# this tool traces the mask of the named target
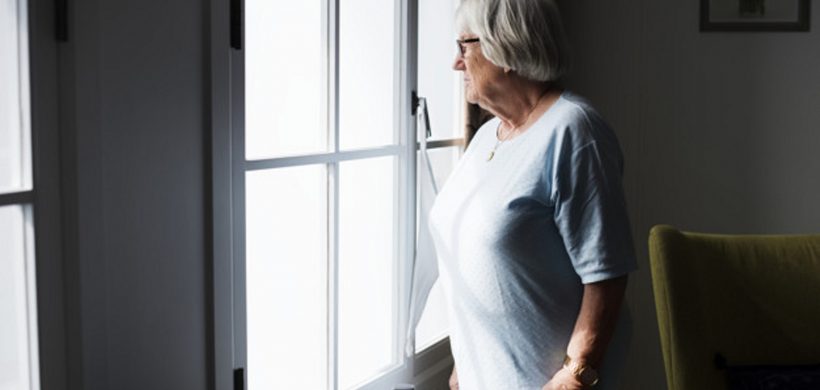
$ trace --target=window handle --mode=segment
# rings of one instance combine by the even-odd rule
[[[426,138],[428,139],[432,137],[431,127],[430,123],[429,114],[427,103],[425,97],[419,97],[414,90],[411,95],[412,103],[412,114],[416,116],[421,108],[421,115],[424,119],[424,123],[426,130]]]
[[[426,138],[428,139],[432,137],[431,127],[430,122],[430,120],[426,98],[422,97],[421,99],[420,97],[420,103],[422,106],[422,114],[424,118],[424,121],[426,129]]]

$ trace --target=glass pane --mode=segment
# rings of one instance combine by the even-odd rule
[[[36,366],[36,329],[34,311],[33,260],[26,258],[32,249],[27,240],[27,227],[23,206],[13,206],[0,207],[0,319],[0,382],[0,389],[38,389]]]
[[[422,316],[416,329],[416,353],[440,340],[448,334],[448,324],[446,302],[438,282],[436,283],[429,294]],[[437,187],[441,189],[452,172],[461,155],[461,147],[447,147],[445,148],[428,149],[428,155],[430,159]],[[419,188],[427,183],[420,183],[421,177],[419,170],[416,178],[419,180]],[[420,152],[418,152],[417,161],[420,161]],[[417,169],[427,169],[427,167],[421,166]],[[417,190],[417,199],[420,194]]]
[[[339,99],[340,143],[342,149],[351,149],[391,144],[395,143],[394,130],[394,100],[396,96],[394,68],[396,63],[395,14],[395,1],[375,0],[351,0],[340,3]]]
[[[418,81],[419,95],[427,98],[428,110],[430,116],[433,139],[445,139],[463,137],[463,98],[462,73],[452,70],[456,52],[455,40],[458,33],[455,29],[454,15],[459,0],[419,0],[419,26],[418,45]]]
[[[395,174],[395,157],[389,156],[363,160],[344,162],[340,163],[339,268],[339,361],[340,389],[346,389],[377,374],[380,370],[394,363],[394,347],[396,336],[394,331],[396,280],[394,273],[395,258],[397,251],[395,240],[397,221],[395,206],[396,189]]]
[[[0,137],[0,193],[17,191],[30,188],[30,174],[28,100],[28,84],[25,9],[18,7],[22,2],[11,0],[2,0],[0,8],[0,87]]]
[[[245,29],[246,158],[257,159],[325,151],[327,146],[327,134],[322,117],[325,106],[325,93],[322,89],[325,57],[323,51],[326,46],[322,34],[322,0],[291,1],[281,0],[246,0]]]
[[[327,296],[326,247],[327,215],[326,200],[327,180],[324,164],[250,172],[246,176],[247,267],[246,272],[248,377],[250,389],[322,389],[326,387],[327,345]]]

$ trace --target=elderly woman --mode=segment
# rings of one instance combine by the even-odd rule
[[[438,255],[440,278],[449,309],[451,346],[455,364],[449,386],[465,390],[552,389],[613,389],[630,334],[627,312],[621,313],[628,273],[637,268],[622,186],[623,159],[615,134],[598,113],[584,100],[557,85],[567,67],[565,35],[554,0],[464,0],[457,11],[459,51],[453,68],[463,72],[467,98],[496,116],[480,127],[430,211],[430,228]]]

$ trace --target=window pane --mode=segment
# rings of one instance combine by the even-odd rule
[[[34,310],[33,262],[26,257],[32,247],[27,241],[27,227],[23,206],[12,206],[0,207],[0,320],[0,373],[0,390],[37,389],[36,354],[36,328],[34,317],[28,317]]]
[[[340,143],[342,149],[351,149],[391,144],[395,143],[394,130],[394,101],[396,97],[394,68],[396,59],[394,1],[376,0],[351,0],[340,3],[339,97]]]
[[[452,70],[456,52],[455,40],[458,33],[455,29],[454,16],[459,0],[419,0],[419,26],[418,45],[418,81],[419,95],[427,98],[428,107],[431,123],[433,139],[445,139],[463,137],[462,117],[463,113],[462,73]]]
[[[423,312],[416,329],[416,353],[440,340],[448,334],[448,322],[445,298],[437,281],[430,292]],[[447,147],[443,148],[428,149],[428,155],[430,159],[437,186],[440,190],[452,172],[461,155],[461,147]],[[417,180],[419,180],[419,188],[427,183],[420,183],[421,175],[417,170]],[[428,168],[425,166],[419,166],[419,170]],[[417,198],[421,194],[417,190]],[[419,155],[417,161],[421,161]]]
[[[30,189],[30,168],[28,114],[27,110],[28,92],[28,84],[25,21],[25,10],[18,7],[18,0],[1,0],[0,6],[0,193]]]
[[[327,316],[326,231],[327,227],[326,190],[327,183],[325,165],[312,165],[299,167],[249,172],[246,176],[247,267],[246,273],[248,377],[250,389],[321,389],[326,388],[327,342]]]
[[[322,35],[322,0],[291,1],[281,0],[246,0],[245,25],[246,32],[245,43],[246,153],[248,160],[325,151],[327,146],[327,132],[323,124],[322,113],[326,105],[322,86],[325,40]]]
[[[339,286],[339,364],[340,388],[345,389],[371,377],[394,362],[394,347],[396,340],[394,321],[394,307],[396,288],[394,267],[397,251],[395,240],[397,222],[395,206],[395,156],[384,157],[340,163]]]

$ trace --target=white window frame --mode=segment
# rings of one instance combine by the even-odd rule
[[[398,300],[395,304],[394,322],[397,332],[394,351],[397,364],[373,380],[361,386],[359,390],[391,389],[397,383],[416,383],[422,386],[429,379],[441,380],[443,370],[452,364],[448,337],[407,358],[403,353],[409,304],[411,266],[415,248],[417,200],[416,195],[416,175],[418,143],[418,133],[411,92],[417,90],[417,16],[418,0],[396,0],[396,36],[398,40],[394,69],[396,97],[394,101],[395,122],[398,144],[354,150],[340,150],[338,116],[338,80],[326,80],[329,112],[324,113],[334,127],[329,137],[330,151],[306,155],[246,161],[244,131],[244,48],[231,48],[232,13],[244,9],[244,0],[210,0],[210,147],[211,195],[210,226],[212,287],[209,298],[213,308],[210,326],[213,353],[212,370],[215,390],[241,389],[245,387],[247,355],[245,296],[245,172],[320,163],[327,164],[329,199],[329,220],[338,224],[338,166],[340,162],[382,156],[395,156],[398,160],[396,178],[398,185],[395,214],[401,222],[397,233],[398,257]],[[323,32],[329,43],[324,64],[337,64],[335,71],[322,73],[338,75],[338,11],[333,0],[323,0],[323,7],[327,30]],[[329,291],[335,291],[338,278],[338,234],[335,226],[329,226]],[[335,331],[329,334],[328,389],[338,390],[335,358],[338,348]],[[465,147],[464,138],[428,141],[427,149],[457,146]],[[338,295],[329,296],[329,319],[336,324]]]
[[[30,137],[24,146],[28,154],[25,158],[31,173],[29,188],[0,195],[0,206],[23,206],[27,227],[24,233],[26,237],[26,276],[28,309],[31,389],[63,389],[68,387],[68,372],[65,306],[66,296],[64,273],[61,220],[61,195],[60,171],[61,155],[58,95],[60,90],[59,67],[59,43],[55,35],[55,3],[29,0],[17,0],[19,19],[20,81],[24,84],[20,96],[23,126],[28,127]]]
[[[29,390],[40,390],[39,346],[37,311],[35,239],[34,232],[35,191],[34,174],[32,169],[33,143],[33,133],[31,128],[30,81],[28,0],[12,0],[16,3],[17,15],[17,57],[19,74],[18,83],[19,92],[18,99],[20,107],[20,130],[26,135],[21,139],[22,159],[22,164],[21,168],[23,179],[20,190],[0,194],[0,207],[7,207],[18,206],[22,208],[24,228],[22,233],[23,243],[24,279],[25,290],[26,326],[27,338],[25,347],[28,351],[28,363],[27,361]],[[30,173],[31,177],[26,176]]]

